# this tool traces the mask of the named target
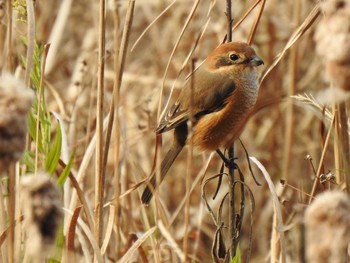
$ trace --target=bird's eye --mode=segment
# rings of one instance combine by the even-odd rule
[[[239,56],[235,54],[230,54],[230,59],[233,61],[235,61],[239,59]]]

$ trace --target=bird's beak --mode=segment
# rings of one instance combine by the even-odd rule
[[[253,66],[259,66],[263,64],[264,64],[264,62],[260,57],[256,56],[254,56],[250,61],[249,63]]]

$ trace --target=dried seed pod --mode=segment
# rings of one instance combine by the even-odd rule
[[[24,175],[21,180],[22,196],[21,203],[23,208],[24,220],[24,224],[26,235],[26,247],[27,255],[32,259],[41,260],[48,256],[55,243],[57,231],[63,215],[62,213],[61,206],[60,193],[55,183],[47,173],[39,173],[36,175]]]
[[[347,262],[347,248],[350,241],[350,199],[345,193],[338,191],[328,191],[317,196],[315,201],[308,207],[305,213],[306,243],[306,254],[308,263],[324,263],[328,262],[337,263],[342,263]]]
[[[27,114],[31,106],[34,96],[33,91],[25,87],[24,84],[13,76],[8,74],[5,74],[0,77],[0,168],[7,165],[7,162],[16,161],[20,158],[25,146],[27,127]]]

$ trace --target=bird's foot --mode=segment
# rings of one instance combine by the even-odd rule
[[[232,158],[224,160],[225,165],[228,169],[232,169],[236,170],[238,167],[238,166],[235,161],[236,159],[237,161],[238,157],[233,157],[235,158]]]
[[[238,166],[235,161],[235,160],[239,159],[236,157],[230,158],[230,159],[225,156],[220,150],[217,150],[217,152],[223,161],[225,165],[228,169],[237,169],[238,167]]]

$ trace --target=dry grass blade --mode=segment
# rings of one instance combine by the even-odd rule
[[[274,185],[269,174],[263,165],[254,157],[250,157],[251,161],[255,163],[262,173],[268,185],[273,203],[274,211],[274,218],[276,218],[277,222],[276,227],[278,228],[277,230],[283,227],[283,220],[282,213],[278,196]],[[284,237],[284,233],[279,231],[280,239],[281,257],[282,263],[286,263],[286,249]],[[272,260],[276,260],[278,258],[272,258]]]
[[[76,228],[78,218],[82,207],[78,207],[74,210],[73,215],[70,220],[68,233],[67,234],[67,251],[69,254],[70,250],[72,253],[74,250],[74,244]]]
[[[332,129],[334,128],[335,120],[335,116],[334,114],[331,122],[330,127],[328,131],[326,139],[324,143],[324,146],[322,150],[322,154],[320,159],[319,164],[314,182],[310,196],[309,201],[309,203],[310,205],[315,195],[317,187],[317,185],[319,182],[319,180],[324,162],[327,151],[329,145],[330,137],[332,133]]]
[[[179,36],[169,57],[168,62],[165,69],[163,77],[163,83],[162,81],[161,91],[159,96],[160,98],[158,108],[158,112],[157,114],[159,120],[162,106],[162,98],[165,81],[166,76],[167,76],[170,65],[176,50],[185,32],[185,31],[194,15],[195,12],[199,4],[200,0],[196,0],[193,4],[192,8],[181,31]],[[164,108],[166,109],[168,105],[167,104]],[[169,102],[171,100],[168,100],[168,104]]]
[[[317,110],[316,113],[317,115],[321,120],[323,115],[326,117],[325,120],[330,121],[332,121],[333,115],[328,108],[321,104],[310,94],[300,94],[292,96],[291,97],[291,98],[297,100],[295,101],[303,104],[308,105]]]
[[[261,6],[259,12],[255,21],[254,20],[254,24],[249,35],[247,43],[250,44],[251,44],[255,35],[257,27],[259,23],[261,17],[264,10],[265,5],[266,1],[267,0],[262,0]]]
[[[209,157],[206,164],[203,167],[200,171],[197,176],[194,180],[191,187],[190,191],[188,192],[184,198],[182,198],[181,202],[173,214],[169,222],[170,222],[169,225],[172,225],[182,209],[183,209],[187,195],[191,194],[200,181],[203,179],[208,169],[213,156],[213,152]]]
[[[178,245],[177,244],[173,237],[173,236],[163,224],[160,220],[158,223],[158,225],[159,229],[164,238],[167,240],[169,245],[178,257],[180,258],[181,262],[185,262],[185,255]]]
[[[209,213],[211,216],[216,226],[218,226],[219,222],[213,211],[210,206],[206,197],[205,189],[207,184],[211,181],[222,176],[222,174],[218,174],[209,178],[203,183],[202,190],[202,198],[204,201]]]
[[[142,244],[145,240],[153,234],[157,228],[158,227],[152,227],[141,236],[128,250],[124,255],[118,262],[119,263],[126,263],[131,262],[131,260],[138,249]]]
[[[254,9],[262,0],[256,0],[256,1],[246,12],[235,24],[232,28],[232,31],[236,31],[234,30],[237,29],[241,24],[248,16]],[[226,35],[225,38],[227,37]]]
[[[223,222],[220,226],[218,226],[215,232],[215,233],[212,245],[211,252],[212,258],[216,263],[220,262],[219,258],[221,258],[220,254],[221,256],[220,248],[222,248],[222,246],[220,246],[220,243],[222,239],[221,231],[223,226]],[[225,252],[226,254],[226,251]]]
[[[78,221],[78,226],[80,226],[90,243],[93,249],[94,255],[95,255],[95,259],[98,263],[102,263],[104,262],[100,249],[96,240],[94,237],[93,233],[91,231],[92,228],[91,228],[85,224],[85,223],[82,219],[78,217],[77,223]],[[68,213],[69,215],[73,216],[74,214],[73,212],[65,208],[63,208],[64,212]]]
[[[113,229],[116,212],[115,214],[115,206],[111,204],[110,206],[109,204],[110,209],[109,210],[109,217],[107,222],[106,231],[104,239],[102,243],[101,252],[103,255],[105,254],[109,244]],[[117,232],[119,231],[117,228]]]
[[[175,0],[167,6],[150,24],[144,30],[137,39],[131,48],[130,52],[131,50],[131,53],[138,44],[143,37],[147,32],[157,21],[160,18],[175,4],[177,0]]]
[[[261,79],[260,83],[260,87],[266,77],[276,66],[281,60],[284,56],[286,52],[290,49],[290,47],[294,45],[295,42],[299,40],[315,21],[319,15],[320,14],[320,10],[319,3],[317,3],[313,9],[311,11],[304,21],[289,39],[287,43],[283,49],[277,56],[273,63],[266,71]]]
[[[141,185],[145,185],[143,184],[148,181],[148,178],[145,178],[145,179],[137,183],[132,186],[122,194],[118,197],[121,199],[130,194],[140,187]]]
[[[0,248],[3,245],[8,235],[9,229],[10,228],[6,228],[5,231],[3,231],[0,235]],[[15,225],[19,224],[18,223],[22,222],[24,218],[22,214],[20,217],[20,218],[15,221]]]
[[[66,0],[62,1],[60,9],[58,14],[53,28],[50,35],[48,43],[52,43],[51,53],[48,55],[47,62],[47,66],[45,70],[45,74],[49,74],[54,68],[57,54],[59,51],[61,47],[61,41],[64,34],[67,21],[71,11],[73,0]]]
[[[84,195],[84,193],[82,189],[80,187],[78,182],[72,173],[69,173],[69,178],[73,187],[75,189],[81,203],[82,203],[85,215],[86,215],[88,224],[91,227],[95,226],[94,225],[93,215],[92,211],[88,205],[88,203]],[[59,164],[63,167],[66,167],[66,164],[63,163],[62,160],[59,160]]]

